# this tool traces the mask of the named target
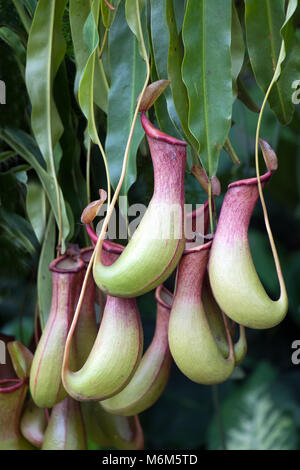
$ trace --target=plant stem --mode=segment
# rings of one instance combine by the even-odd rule
[[[108,36],[109,29],[107,28],[106,27],[102,43],[99,54],[99,60],[101,60],[107,40]]]

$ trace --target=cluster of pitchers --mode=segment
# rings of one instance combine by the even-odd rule
[[[190,247],[184,237],[178,238],[176,224],[184,224],[184,216],[178,221],[168,215],[168,208],[179,204],[183,209],[185,201],[184,182],[186,159],[186,144],[161,132],[150,123],[145,113],[141,113],[141,121],[147,137],[154,169],[154,192],[147,211],[126,247],[108,240],[97,243],[97,236],[88,224],[87,229],[96,248],[87,247],[74,254],[66,254],[54,260],[50,265],[53,286],[51,312],[32,358],[18,342],[10,342],[10,351],[18,377],[0,380],[0,399],[19,390],[17,419],[23,432],[5,442],[19,442],[19,446],[50,448],[85,448],[87,435],[99,445],[121,448],[139,449],[143,447],[143,435],[137,415],[154,404],[162,394],[168,381],[173,360],[185,376],[198,384],[213,385],[227,380],[244,357],[247,349],[245,327],[257,329],[271,328],[281,322],[287,311],[287,295],[283,284],[278,301],[270,299],[259,279],[252,260],[248,239],[248,229],[252,213],[259,196],[257,177],[231,183],[224,197],[215,234],[208,237],[208,204],[188,215],[194,222],[198,216],[204,218],[204,232],[199,238],[199,242]],[[135,297],[154,291],[156,302],[156,327],[151,344],[143,354],[143,326]],[[157,205],[164,207],[155,223],[166,225],[167,239],[151,238],[147,236],[153,224],[151,208]],[[79,316],[74,319],[74,314],[90,259],[94,251],[93,268],[88,277]],[[176,269],[175,292],[170,292],[163,284]],[[31,398],[21,416],[20,400],[24,402],[28,386],[28,377]],[[260,177],[263,187],[271,177],[271,170]],[[100,305],[101,321],[97,325],[95,303]],[[21,372],[18,361],[24,365],[24,353],[28,359]]]

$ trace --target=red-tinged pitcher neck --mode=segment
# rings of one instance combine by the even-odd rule
[[[80,290],[83,278],[83,271],[85,267],[85,264],[83,260],[79,258],[74,264],[74,266],[70,265],[68,269],[65,264],[60,263],[69,257],[64,255],[52,261],[49,268],[52,272],[52,301],[51,305],[50,316],[54,321],[59,318],[67,320],[70,325],[73,317],[75,305],[78,298],[79,290]]]
[[[248,237],[248,229],[251,217],[256,203],[259,197],[257,178],[250,178],[232,183],[228,186],[228,190],[224,198],[216,232],[216,238],[225,240],[229,244],[234,240],[246,240]],[[263,188],[267,183],[271,176],[271,172],[267,172],[259,178]]]
[[[186,143],[161,132],[153,126],[147,118],[145,114],[141,114],[141,118],[144,129],[146,133],[152,159],[154,172],[154,188],[153,199],[157,202],[179,204],[184,205],[184,179],[186,159]]]
[[[186,250],[181,258],[178,269],[177,281],[174,304],[179,298],[179,301],[185,301],[188,303],[193,302],[201,302],[201,298],[203,282],[205,275],[208,261],[209,253],[212,242],[211,241],[196,249]]]

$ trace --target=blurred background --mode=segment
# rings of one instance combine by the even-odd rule
[[[264,331],[247,330],[248,350],[246,358],[230,380],[216,388],[201,386],[191,382],[173,365],[170,381],[163,395],[155,405],[140,416],[145,435],[146,449],[215,449],[223,447],[218,416],[222,415],[222,425],[227,448],[300,449],[300,365],[292,363],[292,342],[300,338],[300,104],[295,106],[293,121],[286,127],[281,126],[268,106],[263,119],[261,135],[277,152],[279,167],[264,192],[274,235],[289,295],[289,311],[286,319],[277,327]],[[36,304],[36,279],[38,262],[41,246],[27,218],[26,199],[27,183],[35,178],[34,172],[19,155],[10,151],[4,141],[0,143],[0,332],[16,337],[28,346],[33,334],[33,321]],[[222,187],[222,195],[217,198],[217,207],[220,208],[227,185],[234,180],[254,176],[254,140],[258,114],[249,110],[240,100],[236,100],[233,109],[233,125],[230,134],[230,140],[240,160],[240,165],[233,165],[227,154],[222,150],[218,174]],[[6,105],[0,105],[0,125],[29,131],[29,101],[22,76],[9,46],[0,39],[0,78],[7,83]],[[254,262],[263,284],[272,298],[277,298],[279,291],[275,268],[264,224],[261,207],[258,202],[252,219],[249,235]],[[152,194],[153,182],[152,165],[145,145],[140,148],[138,156],[138,179],[129,191],[129,203],[138,202],[148,203]],[[69,96],[77,123],[77,136],[80,143],[80,165],[84,174],[85,152],[83,148],[85,121],[73,97],[73,86],[75,71],[73,52],[66,20],[65,36],[68,41],[68,52],[66,64],[69,82]],[[145,347],[151,341],[155,323],[155,300],[152,292],[138,299],[145,335]],[[105,187],[105,173],[98,150],[94,146],[92,153],[92,198],[96,199],[98,187]],[[186,202],[195,204],[205,202],[205,194],[193,175],[186,172]],[[242,78],[252,99],[258,106],[262,103],[263,95],[257,86],[245,60]],[[14,8],[1,1],[0,6],[0,21],[17,29],[22,27]],[[79,205],[75,220],[75,231],[73,241],[84,247],[87,243],[79,216],[82,209]],[[100,136],[105,134],[106,119],[100,115]]]

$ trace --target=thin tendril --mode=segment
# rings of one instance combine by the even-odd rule
[[[93,116],[92,122],[94,129],[94,137],[96,142],[95,142],[99,148],[104,163],[106,175],[107,185],[107,202],[108,206],[110,205],[111,197],[111,188],[110,177],[107,159],[106,155],[100,140],[97,130],[95,121],[94,110],[92,112],[92,118]],[[97,25],[99,21],[99,10],[98,8],[97,19]],[[91,73],[94,73],[95,65],[95,59],[93,62],[93,72]]]
[[[89,138],[87,150],[86,163],[86,172],[87,198],[87,202],[89,205],[91,201],[91,197],[90,178],[90,168],[91,154],[92,142],[90,138]]]
[[[277,66],[272,79],[272,80],[268,88],[263,101],[259,115],[258,120],[256,131],[255,146],[255,158],[256,174],[258,182],[258,186],[259,194],[262,206],[266,229],[271,247],[273,257],[278,277],[281,292],[279,297],[286,296],[286,289],[285,284],[277,251],[269,221],[268,214],[263,194],[261,182],[260,178],[259,163],[259,153],[258,148],[260,129],[264,110],[270,93],[273,86],[276,81]]]
[[[211,234],[214,234],[213,214],[212,211],[212,191],[211,180],[209,177],[208,186],[208,192],[209,210],[209,214],[210,224]]]
[[[85,293],[89,275],[91,271],[96,252],[98,257],[101,257],[101,252],[104,236],[107,230],[108,224],[118,197],[125,177],[131,142],[141,102],[148,84],[150,77],[150,66],[142,33],[141,35],[141,43],[144,59],[146,63],[146,77],[143,88],[138,100],[133,118],[124,155],[121,176],[112,200],[108,206],[107,213],[94,250],[88,265],[77,304],[72,323],[66,340],[62,371],[62,376],[63,378],[68,368],[68,363],[70,347],[73,334],[75,329]],[[109,186],[109,196],[110,194],[110,184]],[[100,140],[99,142],[101,146]]]
[[[62,242],[63,225],[62,216],[61,201],[61,197],[59,185],[56,173],[54,161],[53,153],[51,150],[50,160],[50,164],[52,176],[54,181],[56,196],[57,201],[58,219],[58,243],[57,256],[58,256],[62,253],[60,253]]]

